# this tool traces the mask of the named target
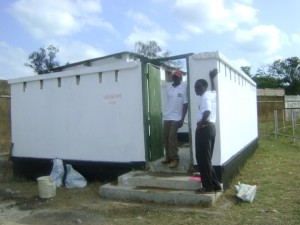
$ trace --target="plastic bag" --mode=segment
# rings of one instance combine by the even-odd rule
[[[66,187],[71,189],[72,188],[82,188],[86,186],[87,184],[87,183],[86,179],[69,164],[66,164],[67,169],[67,173],[65,183]]]
[[[53,159],[53,165],[52,170],[50,174],[50,178],[55,182],[56,186],[57,187],[61,187],[62,185],[62,180],[64,175],[64,171],[63,162],[61,159]]]
[[[237,195],[236,196],[241,199],[247,202],[252,203],[254,199],[256,194],[257,186],[255,185],[251,185],[245,184],[238,182],[238,185],[235,185],[236,191],[237,191]]]

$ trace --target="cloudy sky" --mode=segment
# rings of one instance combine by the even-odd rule
[[[32,69],[24,66],[30,53],[51,44],[59,49],[57,57],[61,65],[125,51],[134,51],[134,42],[154,40],[165,50],[169,50],[174,55],[204,52],[219,51],[238,66],[252,66],[252,74],[261,66],[280,58],[286,58],[295,56],[300,57],[300,12],[300,0],[156,0],[14,0],[0,0],[0,79],[7,79],[25,76],[34,75]]]

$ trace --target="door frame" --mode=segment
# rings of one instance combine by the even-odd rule
[[[165,57],[161,58],[151,59],[143,64],[142,66],[143,76],[143,87],[144,117],[144,121],[145,127],[144,125],[145,137],[145,150],[146,162],[150,162],[155,160],[156,158],[151,157],[151,141],[149,135],[149,125],[150,127],[149,118],[149,102],[148,69],[148,64],[150,63],[159,67],[165,62],[172,60],[176,60],[183,59],[185,60],[186,69],[187,73],[187,88],[188,102],[190,102],[190,91],[191,91],[190,87],[191,87],[189,75],[190,74],[189,65],[189,57],[194,54],[192,53],[188,53],[190,54],[176,55],[178,56]],[[188,120],[189,124],[188,128],[189,132],[190,159],[190,164],[189,166],[192,171],[194,168],[194,161],[193,146],[192,141],[191,118],[191,113],[190,115],[191,108],[189,103],[188,106]],[[161,126],[161,132],[163,132],[163,126]],[[163,148],[162,150],[162,154],[164,152]],[[160,140],[163,141],[163,139]]]

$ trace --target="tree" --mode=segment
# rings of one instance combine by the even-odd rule
[[[57,61],[55,61],[56,55],[59,51],[60,50],[52,45],[49,45],[46,50],[43,48],[41,48],[37,51],[32,52],[29,56],[28,58],[30,63],[25,63],[25,65],[32,68],[36,73],[40,75],[41,74],[50,73],[54,71],[54,68],[59,66],[59,62]]]
[[[257,75],[255,76],[260,77],[264,77],[264,79],[268,79],[273,82],[273,84],[277,82],[278,86],[285,89],[285,93],[289,95],[299,95],[300,93],[300,59],[297,57],[291,57],[283,60],[279,59],[268,65],[267,64],[266,71],[264,70],[266,69],[259,69]]]
[[[242,71],[250,77],[251,77],[251,67],[249,66],[242,66],[241,69]]]
[[[162,50],[158,44],[154,41],[149,41],[145,43],[139,41],[135,43],[135,47],[136,51],[137,54],[142,55],[151,59],[157,58],[161,56],[158,54],[160,54]]]
[[[249,66],[243,66],[242,65],[241,70],[250,77],[257,83],[257,87],[260,88],[281,88],[281,82],[280,80],[269,75],[265,73],[263,69],[258,69],[257,73],[255,76],[251,74],[251,67]]]
[[[171,51],[167,50],[166,52],[162,52],[162,51],[161,47],[157,44],[157,42],[152,40],[145,43],[139,41],[135,43],[135,53],[146,57],[152,59],[167,57],[171,56]],[[179,60],[170,60],[165,62],[165,64],[169,66],[174,67],[177,69],[181,68],[182,64],[183,63]]]
[[[280,60],[280,59],[275,61],[271,64],[269,68],[269,72],[271,75],[280,79],[283,81],[283,85],[285,88],[285,92],[286,94],[295,95],[299,95],[300,93],[300,69],[299,65],[300,63],[300,59],[297,57],[292,57],[284,60]]]
[[[251,78],[257,83],[257,87],[260,88],[274,88],[274,89],[278,88],[282,88],[282,81],[271,76],[255,76]]]

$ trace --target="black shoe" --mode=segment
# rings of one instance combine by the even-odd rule
[[[213,190],[216,192],[221,192],[225,191],[221,188],[218,188]]]
[[[166,158],[160,162],[163,164],[168,164],[172,161],[170,159]]]
[[[207,189],[203,187],[195,191],[195,194],[206,194],[213,193],[216,191],[208,189]]]

